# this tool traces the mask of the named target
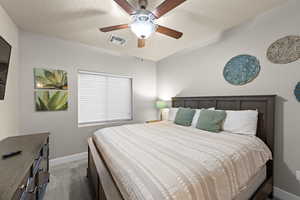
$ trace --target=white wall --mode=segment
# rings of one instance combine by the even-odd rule
[[[194,96],[217,95],[255,95],[276,94],[279,96],[277,100],[276,127],[275,176],[275,185],[282,189],[295,194],[300,195],[300,185],[295,176],[295,171],[300,169],[300,150],[299,146],[300,136],[300,125],[299,120],[300,104],[293,95],[293,91],[298,81],[300,81],[300,59],[296,62],[284,65],[279,65],[273,64],[266,59],[266,50],[270,44],[281,37],[292,34],[300,35],[300,29],[299,23],[300,19],[300,1],[292,0],[289,3],[282,7],[266,13],[247,25],[230,31],[226,33],[221,41],[215,44],[197,50],[184,55],[175,55],[159,62],[157,71],[158,79],[158,96],[163,99],[168,99],[173,96]],[[231,85],[225,81],[222,74],[225,63],[231,58],[239,54],[250,54],[256,56],[260,60],[262,69],[256,80],[244,86],[235,86]]]
[[[18,29],[14,23],[7,14],[5,10],[0,6],[0,35],[12,46],[12,50],[10,62],[7,82],[5,95],[5,99],[0,101],[0,140],[4,138],[9,136],[16,135],[18,130],[18,122],[17,118],[18,102],[18,54],[19,49],[18,44]]]
[[[156,67],[155,63],[148,61],[141,61],[135,58],[115,56],[106,53],[96,48],[80,44],[25,32],[21,32],[20,37],[20,129],[23,134],[36,132],[47,131],[51,132],[50,142],[51,148],[51,158],[59,157],[77,153],[87,151],[87,144],[86,140],[95,130],[104,127],[100,126],[77,128],[77,73],[78,69],[99,72],[105,72],[123,75],[128,75],[133,77],[134,106],[134,122],[144,122],[145,120],[156,119],[157,115],[157,111],[154,106],[156,98]],[[62,69],[68,71],[69,93],[69,107],[68,111],[51,112],[35,112],[34,101],[34,85],[33,68],[47,68]]]

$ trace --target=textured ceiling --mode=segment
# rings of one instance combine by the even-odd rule
[[[227,29],[240,24],[274,7],[286,2],[286,0],[228,0],[224,1],[216,0],[189,0],[158,20],[159,24],[184,32],[183,37],[178,40],[156,33],[147,40],[145,49],[137,49],[137,39],[130,30],[122,30],[109,33],[102,33],[97,28],[102,27],[121,24],[130,22],[129,16],[112,0],[7,0],[0,0],[0,3],[19,27],[26,31],[40,33],[69,40],[76,41],[95,46],[111,51],[127,55],[135,56],[156,61],[178,52],[195,46],[195,44],[204,43],[216,35]],[[109,37],[111,33],[124,38],[128,41],[125,46],[117,46],[108,42]],[[152,10],[164,0],[149,0],[148,10]],[[135,6],[137,0],[128,0]]]

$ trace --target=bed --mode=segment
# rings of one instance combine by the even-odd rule
[[[96,132],[93,137],[88,139],[89,147],[89,160],[87,174],[95,199],[119,200],[170,199],[220,199],[224,200],[265,199],[273,194],[273,164],[272,160],[274,129],[275,96],[230,96],[216,97],[176,97],[172,99],[172,107],[208,108],[212,107],[223,110],[259,110],[257,137],[252,137],[222,132],[217,134],[189,127],[182,127],[169,122],[161,122],[150,124],[136,124],[102,129]]]

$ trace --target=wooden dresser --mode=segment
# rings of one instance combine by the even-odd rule
[[[42,133],[40,134],[26,135],[22,136],[10,137],[0,141],[0,200],[41,200],[49,180],[49,133]],[[3,160],[2,155],[6,153],[18,151],[21,150],[21,154]]]

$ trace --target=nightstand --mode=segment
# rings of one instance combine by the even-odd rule
[[[163,120],[148,120],[150,121],[146,121],[146,123],[152,123],[161,122]]]

